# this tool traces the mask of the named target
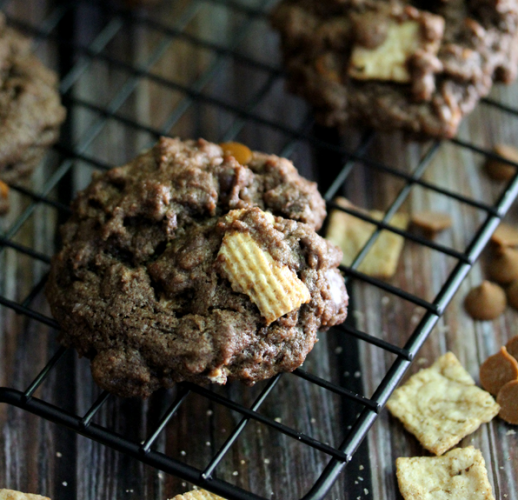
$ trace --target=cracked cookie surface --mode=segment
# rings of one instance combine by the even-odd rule
[[[238,379],[250,384],[284,371],[292,371],[302,363],[316,341],[317,330],[342,322],[346,317],[347,296],[343,280],[337,269],[341,256],[341,251],[316,234],[325,216],[325,205],[314,184],[300,177],[291,162],[285,159],[254,152],[247,166],[240,164],[217,145],[202,140],[190,141],[162,138],[155,146],[128,164],[98,175],[73,203],[71,219],[62,227],[63,248],[53,259],[46,292],[53,314],[61,325],[60,341],[91,359],[93,376],[101,387],[122,396],[147,396],[161,386],[167,387],[179,381],[224,383],[228,380]],[[289,269],[308,289],[311,299],[269,324],[248,295],[235,291],[218,264],[218,253],[228,231],[239,231],[250,235],[261,249],[283,269]],[[238,220],[228,220],[228,212],[239,213]]]

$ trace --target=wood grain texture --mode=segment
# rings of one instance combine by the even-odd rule
[[[340,155],[316,150],[276,128],[246,120],[213,101],[239,106],[244,110],[293,129],[307,130],[307,108],[303,102],[284,92],[282,80],[217,48],[232,47],[238,54],[268,66],[278,67],[277,38],[269,29],[266,19],[202,0],[180,0],[138,14],[202,38],[201,44],[152,29],[149,24],[106,16],[86,4],[78,9],[79,29],[76,35],[78,43],[93,44],[108,56],[174,82],[173,86],[131,73],[100,58],[80,58],[83,69],[74,87],[74,96],[85,103],[105,108],[119,116],[106,119],[89,105],[74,105],[72,112],[74,146],[88,156],[111,165],[123,164],[155,140],[146,127],[169,134],[218,141],[235,136],[255,149],[289,153],[304,175],[320,178],[323,190],[343,160]],[[54,499],[166,499],[192,488],[189,484],[55,425],[11,407],[0,405],[0,486],[48,495]],[[256,422],[250,422],[215,472],[217,477],[269,498],[295,499],[304,496],[329,460],[323,454]],[[414,438],[384,410],[358,451],[327,497],[334,500],[400,498],[394,472],[395,458],[426,454]],[[517,331],[518,313],[510,309],[499,320],[475,324],[465,313],[461,303],[469,288],[482,280],[487,255],[475,266],[422,350],[410,373],[429,365],[441,354],[451,349],[477,381],[479,365]],[[259,411],[325,443],[340,444],[362,407],[296,377],[285,374]],[[197,467],[204,468],[240,421],[242,416],[191,393],[152,448]],[[335,330],[320,334],[320,340],[302,368],[366,396],[372,395],[396,357]],[[57,349],[54,331],[0,306],[0,386],[24,389]],[[352,296],[351,319],[359,329],[403,347],[425,311],[368,284],[350,280]],[[481,201],[493,203],[505,187],[486,178],[481,171],[482,157],[448,142],[442,144],[423,179]],[[518,434],[497,418],[464,440],[462,445],[473,444],[483,451],[496,498],[518,499]],[[74,413],[83,415],[100,394],[91,377],[88,362],[69,351],[35,395]],[[148,436],[174,399],[174,391],[160,391],[145,402],[110,398],[93,420],[138,443]],[[397,274],[390,282],[426,300],[433,300],[455,265],[455,259],[407,241]],[[454,228],[439,235],[436,241],[463,252],[484,219],[483,212],[415,185],[401,209],[409,213],[426,209],[449,212]],[[362,208],[386,210],[405,184],[399,179],[356,163],[347,181],[344,193]],[[486,148],[497,142],[518,142],[518,119],[482,103],[463,125],[459,137]],[[48,266],[9,248],[0,252],[0,294],[21,303],[48,270]],[[50,256],[54,252],[56,224],[64,215],[41,203],[14,236],[15,241]],[[369,156],[410,173],[427,145],[408,144],[397,134],[377,136],[369,149]],[[87,185],[94,170],[88,162],[76,160],[70,172],[50,193],[51,198],[63,197]],[[8,13],[38,26],[54,12],[50,1],[9,2]],[[266,383],[250,388],[235,384],[213,390],[249,407]],[[0,221],[2,231],[7,232],[32,201],[26,196],[13,192],[12,211]],[[28,185],[38,192],[59,164],[59,157],[51,154],[45,164],[38,168]],[[37,46],[38,55],[50,65],[57,68],[57,44],[43,40]],[[517,102],[518,85],[493,90],[493,98],[510,105]],[[30,308],[49,314],[42,292],[33,297]],[[353,149],[361,137],[351,130],[339,140]],[[180,91],[186,85],[214,101],[193,98]],[[322,138],[338,137],[333,131],[317,128],[312,131]],[[518,210],[513,208],[507,220],[518,225]],[[241,0],[248,8],[264,4],[259,0]],[[124,122],[125,118],[138,121],[140,129]]]

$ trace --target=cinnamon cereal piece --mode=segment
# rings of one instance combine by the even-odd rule
[[[343,253],[342,264],[349,267],[377,227],[374,225],[339,210],[332,210],[329,219],[326,238],[341,248]],[[384,229],[359,266],[358,270],[368,275],[383,278],[390,278],[395,274],[400,254],[404,244],[404,238]],[[391,219],[390,224],[399,229],[406,229],[409,220],[407,214],[397,214]],[[345,208],[353,208],[362,212],[345,198],[336,198],[334,203]],[[385,215],[379,211],[363,211],[379,221]]]
[[[218,259],[221,263],[221,269],[226,277],[231,283],[233,290],[248,295],[257,306],[261,314],[266,320],[267,325],[311,300],[310,292],[306,286],[288,266],[282,266],[272,258],[270,254],[262,249],[249,233],[244,233],[233,231],[225,234],[218,255]]]
[[[491,238],[491,242],[501,247],[508,247],[506,246],[514,247],[518,247],[518,228],[502,222],[497,228],[493,234]]]
[[[516,172],[516,168],[513,166],[498,159],[488,158],[485,164],[485,168],[486,172],[490,178],[503,181],[511,179]],[[502,144],[496,144],[493,149],[494,153],[510,161],[518,162],[518,149],[510,145]]]
[[[197,489],[189,492],[184,493],[180,495],[176,495],[172,500],[226,500],[221,497],[208,491],[201,489]]]
[[[18,491],[6,489],[0,489],[0,500],[51,500],[47,497],[45,497],[35,494],[31,494],[23,493]]]
[[[496,396],[500,390],[506,383],[514,380],[518,380],[518,361],[508,353],[506,347],[501,347],[500,351],[496,354],[488,358],[480,367],[480,381],[483,388],[492,394]]]
[[[501,388],[498,394],[497,401],[501,408],[499,415],[502,419],[511,424],[518,425],[518,379],[513,381],[509,382]]]
[[[499,412],[499,407],[489,393],[477,387],[474,381],[450,351],[441,357],[429,368],[421,370],[410,378],[406,383],[395,391],[387,404],[389,411],[402,422],[406,429],[414,435],[426,449],[437,455],[441,455],[465,437],[473,432],[483,423],[489,422]]]
[[[424,457],[398,458],[396,462],[398,485],[404,500],[430,500],[437,499],[460,500],[494,500],[491,486],[488,479],[484,458],[479,450],[471,446],[464,448],[457,448],[440,457]]]

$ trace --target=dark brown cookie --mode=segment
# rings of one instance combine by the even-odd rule
[[[317,119],[326,126],[361,125],[387,130],[402,129],[417,136],[452,137],[456,132],[461,118],[472,110],[480,98],[488,94],[494,81],[510,82],[516,77],[518,62],[518,2],[514,0],[505,1],[485,0],[416,1],[394,0],[282,0],[272,13],[272,24],[280,31],[289,89],[307,99],[314,107]]]
[[[30,173],[41,160],[48,146],[54,143],[58,138],[59,128],[65,117],[65,109],[61,106],[57,86],[57,79],[55,73],[45,67],[30,51],[30,40],[12,28],[6,27],[4,17],[0,12],[0,114],[2,118],[0,126],[0,178],[8,182]]]
[[[62,227],[63,248],[53,259],[46,292],[53,314],[61,326],[60,341],[91,359],[94,378],[103,388],[122,396],[147,396],[157,388],[185,380],[201,383],[238,379],[250,384],[284,371],[292,371],[301,364],[315,343],[317,330],[342,322],[346,317],[347,296],[343,281],[337,269],[341,256],[341,251],[316,234],[325,216],[325,205],[314,184],[300,177],[291,162],[285,159],[255,152],[247,165],[241,165],[218,146],[203,140],[189,141],[162,138],[155,146],[128,164],[97,176],[73,203],[71,219]],[[238,292],[221,268],[220,251],[224,237],[235,231],[249,234],[263,252],[267,252],[277,265],[295,275],[309,291],[310,300],[269,324],[247,294]],[[229,221],[229,212],[238,216]]]

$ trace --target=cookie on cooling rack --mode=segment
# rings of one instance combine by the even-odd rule
[[[31,52],[30,40],[14,29],[6,26],[4,17],[0,12],[0,78],[2,84],[0,90],[0,114],[2,118],[0,126],[0,179],[10,182],[30,173],[40,162],[48,146],[54,143],[58,138],[59,128],[65,117],[65,110],[61,104],[57,88],[57,78],[54,72],[45,67]]]
[[[516,77],[518,62],[518,1],[467,0],[418,2],[398,0],[283,0],[274,10],[271,17],[273,26],[280,31],[289,89],[307,99],[315,109],[317,119],[326,126],[360,125],[387,130],[402,129],[414,136],[452,137],[456,132],[462,117],[472,110],[480,98],[488,94],[494,81],[510,82]]]
[[[325,204],[314,184],[299,176],[293,164],[285,159],[256,152],[246,155],[234,144],[221,146],[201,140],[196,141],[162,138],[155,146],[126,165],[98,175],[73,203],[71,219],[62,227],[63,248],[53,259],[46,292],[53,314],[61,326],[60,341],[92,359],[92,373],[99,386],[122,396],[147,396],[156,389],[180,381],[223,384],[236,378],[248,384],[300,367],[316,340],[317,331],[345,320],[348,297],[338,268],[342,251],[316,234],[325,216]]]

